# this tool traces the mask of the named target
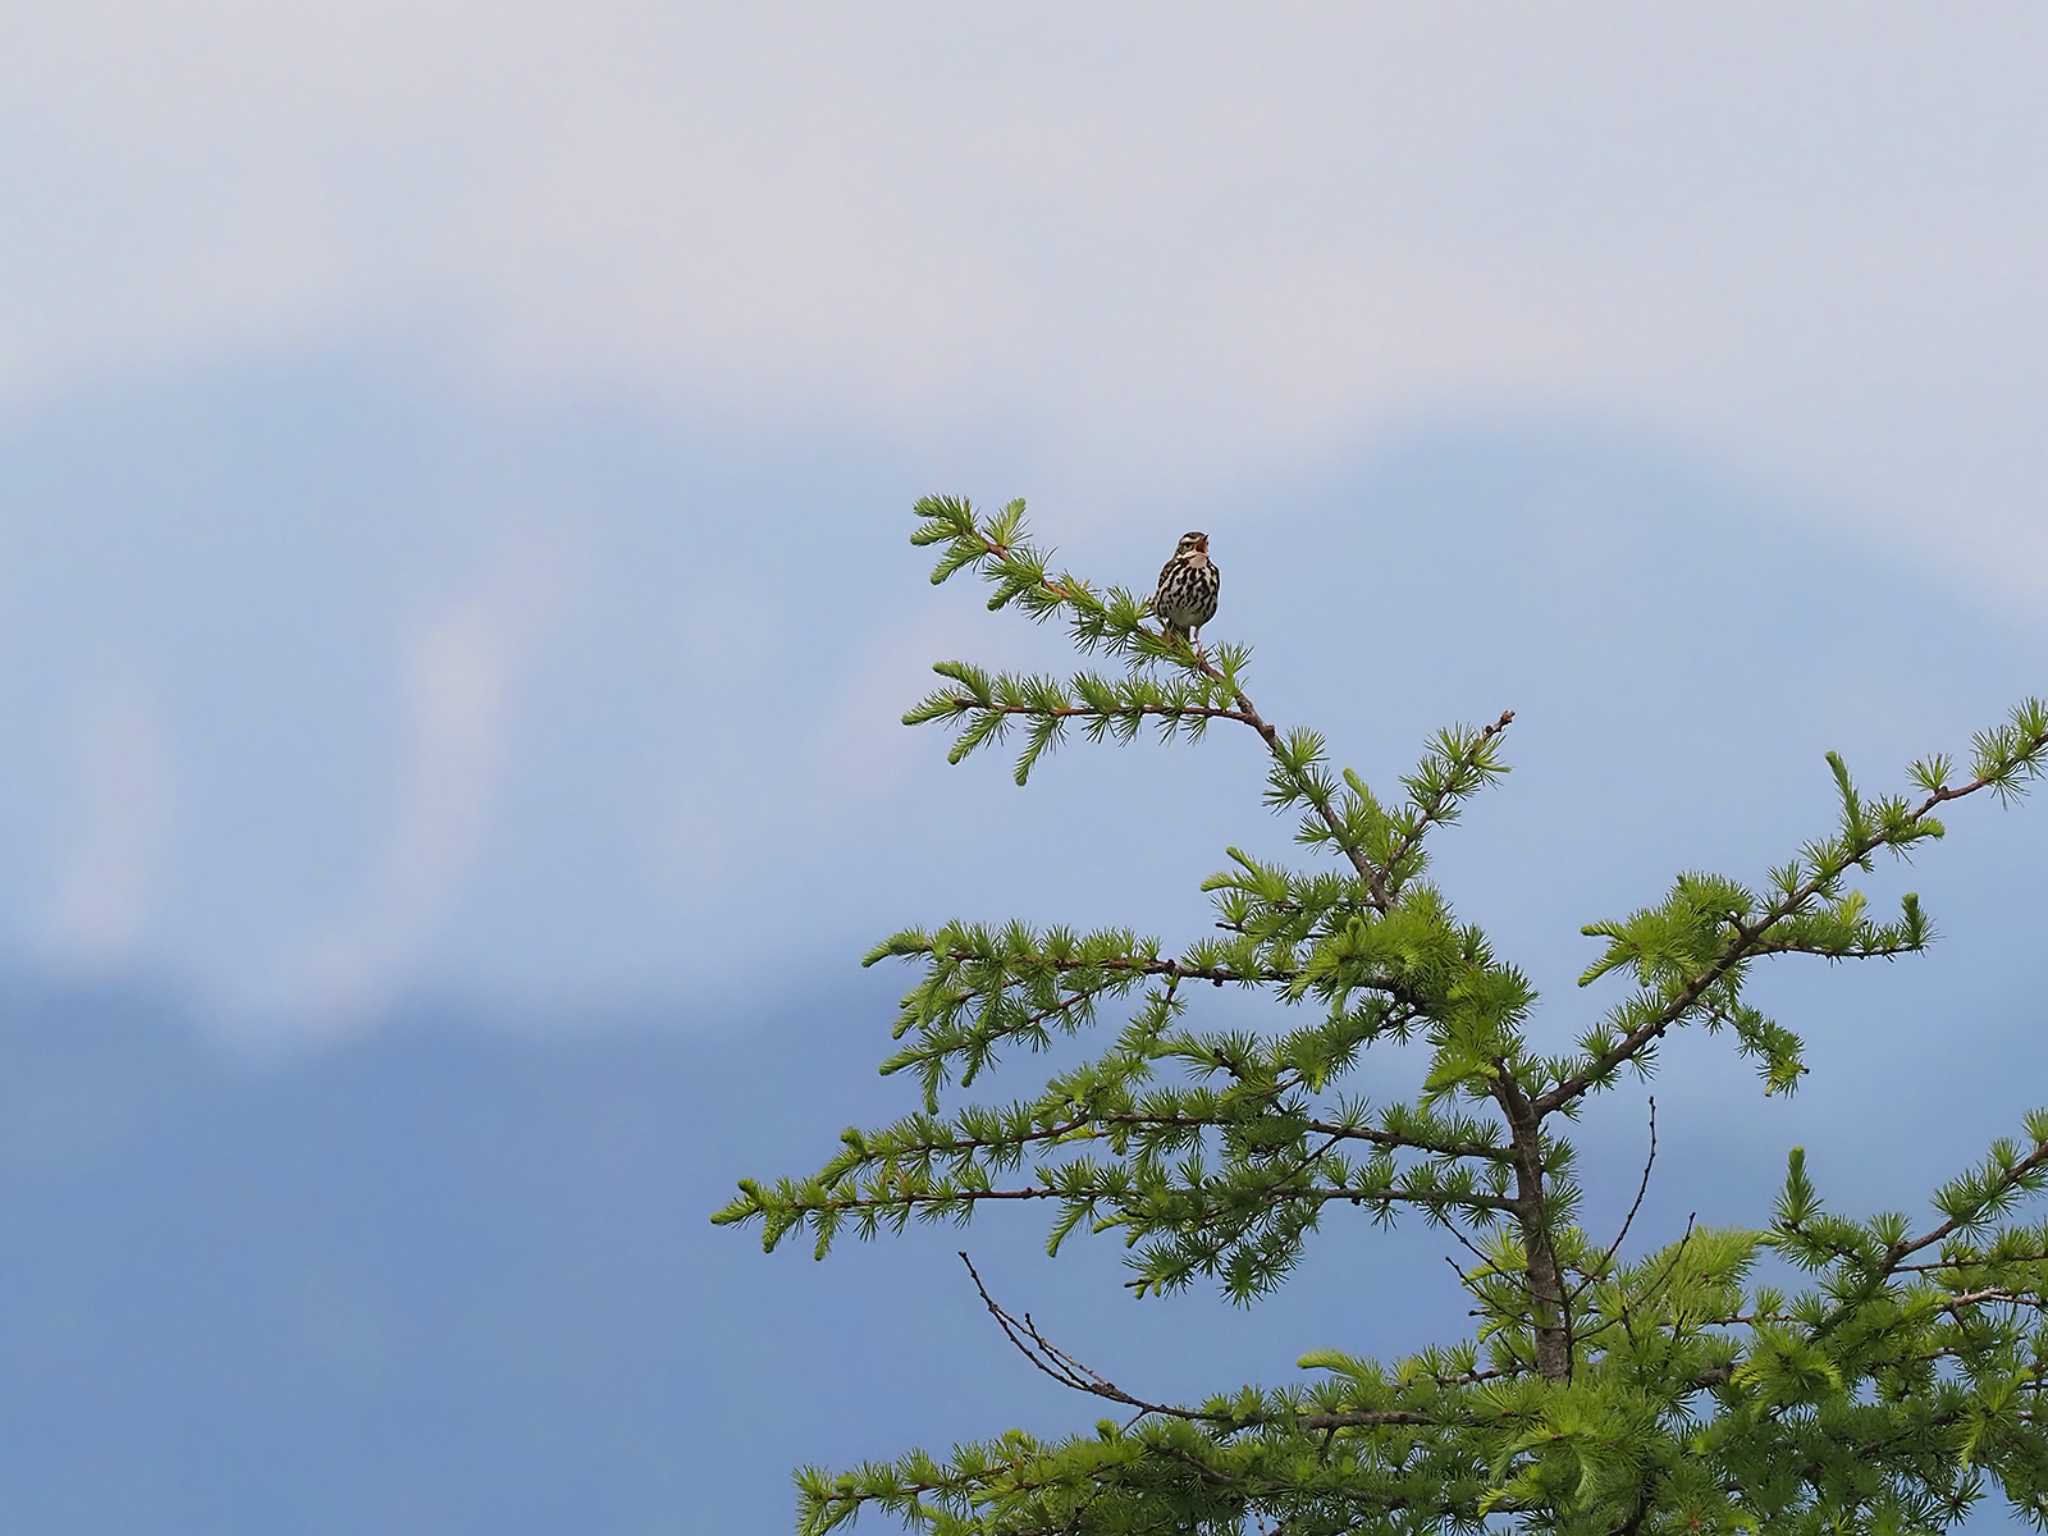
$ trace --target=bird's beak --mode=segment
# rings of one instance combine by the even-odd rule
[[[1206,536],[1198,541],[1197,547],[1199,551],[1206,554],[1208,552],[1209,542]]]

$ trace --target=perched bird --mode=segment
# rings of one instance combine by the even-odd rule
[[[1208,536],[1199,530],[1182,534],[1174,556],[1163,566],[1151,609],[1169,634],[1177,634],[1192,640],[1216,612],[1220,585],[1220,570],[1208,555]]]

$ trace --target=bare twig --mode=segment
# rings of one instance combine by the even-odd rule
[[[1028,1313],[1018,1318],[993,1298],[965,1250],[960,1256],[985,1306],[1007,1338],[1036,1369],[1062,1385],[1137,1410],[1131,1422],[1153,1415],[1218,1426],[1231,1431],[1284,1421],[1299,1429],[1314,1431],[1394,1425],[1440,1426],[1448,1421],[1434,1416],[1405,1410],[1360,1410],[1315,1414],[1256,1414],[1247,1416],[1191,1408],[1146,1400],[1126,1391],[1046,1338]]]
[[[1643,1201],[1657,1154],[1656,1103],[1654,1096],[1648,1098],[1649,1126],[1649,1151],[1635,1198],[1616,1237],[1607,1249],[1596,1267],[1588,1273],[1584,1281],[1574,1292],[1574,1296],[1581,1295],[1604,1274],[1626,1237]]]

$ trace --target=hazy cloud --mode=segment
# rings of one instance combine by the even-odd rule
[[[972,596],[927,602],[895,543],[918,491],[1030,496],[1040,532],[1090,572],[1143,585],[1186,510],[1227,534],[1233,612],[1276,677],[1313,632],[1266,541],[1316,539],[1328,603],[1347,603],[1424,518],[1495,517],[1456,546],[1407,542],[1415,594],[1441,590],[1440,547],[1469,592],[1517,529],[1540,535],[1518,577],[1601,601],[1716,549],[1736,562],[1711,601],[1739,599],[1821,528],[1882,548],[1917,686],[1951,690],[1967,645],[1948,586],[2039,626],[2048,442],[2035,420],[2048,378],[2048,131],[2035,80],[2048,11],[1997,3],[1954,19],[1895,4],[1835,17],[1742,3],[1689,12],[1593,4],[1247,13],[1187,6],[983,13],[593,4],[79,0],[10,22],[0,89],[0,161],[20,237],[0,243],[0,428],[8,431],[8,622],[52,664],[8,679],[37,781],[15,814],[38,836],[37,800],[65,789],[60,723],[91,671],[49,638],[81,615],[160,667],[161,719],[188,720],[175,868],[128,788],[87,795],[135,822],[86,817],[61,892],[6,886],[30,939],[112,954],[150,937],[210,983],[341,1021],[429,973],[562,993],[674,977],[739,936],[914,886],[1001,774],[928,776],[941,742],[891,724],[941,653],[1065,669],[1056,631],[985,632]],[[513,516],[587,543],[597,593],[533,673],[562,577],[545,547],[473,565]],[[913,778],[925,843],[890,842],[888,868],[828,881],[829,851],[869,859]],[[1588,444],[1588,485],[1543,489],[1522,437]],[[1496,646],[1527,656],[1539,609],[1513,635],[1473,629],[1467,666],[1492,700]],[[1729,621],[1771,632],[1858,595],[1817,576],[1798,610]],[[103,724],[98,760],[145,773],[147,730]],[[1100,866],[1112,855],[1076,795],[1051,814]],[[207,897],[149,915],[158,878]],[[1718,489],[1688,502],[1681,481],[1696,464]],[[1034,838],[1007,800],[989,826]]]
[[[46,927],[46,942],[61,954],[99,964],[128,956],[144,936],[154,903],[172,821],[175,793],[174,758],[158,697],[130,678],[102,686],[82,699],[76,727],[74,773],[80,813],[66,846]]]
[[[284,968],[290,1011],[326,1027],[349,1022],[378,1007],[408,977],[457,897],[489,834],[516,711],[519,685],[561,595],[549,550],[533,542],[506,546],[470,588],[424,616],[403,641],[396,681],[404,696],[406,721],[397,820],[371,867],[360,901],[334,927],[313,937]]]
[[[1875,528],[2019,598],[2048,539],[2034,508],[2048,453],[2033,418],[2048,355],[2048,136],[2034,68],[2048,25],[2037,6],[1987,6],[1964,29],[1923,8],[1888,4],[1830,18],[1748,3],[1691,12],[1598,5],[1247,14],[1176,7],[1021,13],[938,26],[920,9],[503,5],[190,4],[141,10],[104,2],[38,10],[9,41],[18,63],[0,100],[34,235],[0,254],[13,311],[0,367],[17,398],[150,360],[253,343],[347,336],[378,323],[420,331],[481,388],[548,393],[620,381],[693,414],[756,422],[822,415],[913,440],[965,423],[1018,422],[1062,465],[1143,460],[1165,477],[1292,462],[1447,406],[1579,410],[1640,420],[1811,487],[1815,513]]]

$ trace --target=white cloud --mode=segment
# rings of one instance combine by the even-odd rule
[[[1162,478],[1264,468],[1351,446],[1393,421],[1442,409],[1557,407],[1631,417],[1813,489],[1815,509],[1944,556],[1988,588],[2027,599],[2048,535],[2036,508],[2048,447],[2034,420],[2048,356],[2048,120],[2037,108],[2044,12],[2023,3],[1979,7],[1967,27],[1919,6],[1877,5],[1829,16],[1774,7],[1446,6],[1282,13],[1164,6],[943,17],[923,9],[426,4],[199,3],[139,8],[106,1],[40,9],[15,27],[0,116],[32,237],[1,252],[0,388],[30,399],[80,378],[252,344],[350,337],[377,323],[421,328],[486,387],[543,392],[622,381],[692,414],[763,425],[808,414],[911,440],[981,422],[1024,423],[1062,470],[1143,462]]]
[[[396,822],[370,870],[359,899],[339,921],[301,946],[282,966],[284,1000],[293,1022],[328,1029],[355,1023],[387,1001],[427,951],[485,845],[506,763],[520,682],[563,594],[556,550],[517,540],[504,547],[471,588],[427,614],[402,643],[397,681],[405,699],[407,721]]]
[[[824,813],[843,815],[849,804],[871,804],[901,790],[906,764],[929,756],[941,726],[918,732],[902,726],[900,716],[926,692],[943,684],[930,670],[934,659],[967,656],[987,647],[988,627],[980,605],[951,604],[923,607],[883,623],[872,638],[845,658],[800,759],[805,765],[804,799]]]
[[[75,778],[82,809],[73,835],[67,841],[53,902],[45,923],[45,943],[60,955],[93,963],[113,962],[130,954],[145,936],[154,905],[171,826],[175,795],[174,758],[158,698],[131,678],[102,686],[81,700],[75,739]]]

